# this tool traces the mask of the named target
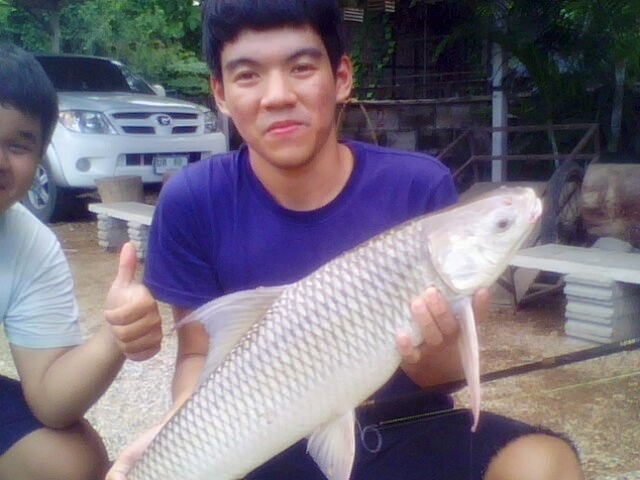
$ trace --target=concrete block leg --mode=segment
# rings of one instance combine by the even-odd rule
[[[622,340],[640,335],[640,324],[637,320],[637,313],[640,309],[640,286],[616,281],[604,278],[588,278],[584,276],[572,275],[567,275],[564,292],[567,300],[565,311],[565,332],[570,336],[586,340],[603,343]]]
[[[133,221],[129,221],[127,224],[128,228],[127,230],[129,239],[136,248],[138,259],[143,261],[146,256],[149,233],[149,226]]]
[[[97,228],[98,243],[101,248],[107,251],[118,251],[128,239],[127,225],[125,221],[113,218],[103,214],[99,214]]]

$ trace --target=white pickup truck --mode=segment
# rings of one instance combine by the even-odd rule
[[[130,71],[120,62],[105,58],[71,55],[36,55],[38,59],[51,79],[59,94],[59,119],[51,141],[31,187],[23,202],[37,217],[46,222],[63,218],[74,203],[78,194],[96,188],[95,181],[102,178],[124,175],[139,175],[144,184],[161,183],[164,173],[228,149],[227,138],[221,130],[215,112],[201,105],[164,96],[161,88],[154,87]]]

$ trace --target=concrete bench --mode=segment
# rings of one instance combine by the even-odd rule
[[[115,202],[111,203],[91,203],[88,207],[90,211],[97,214],[98,224],[98,242],[100,247],[108,251],[118,250],[127,241],[131,241],[136,248],[139,259],[144,259],[146,254],[149,230],[154,212],[155,206],[138,202]]]
[[[564,291],[567,301],[565,309],[565,330],[567,335],[591,341],[602,342],[616,341],[640,335],[640,253],[630,253],[606,250],[594,247],[589,248],[554,244],[548,244],[520,250],[510,262],[511,266],[555,272],[564,275]]]

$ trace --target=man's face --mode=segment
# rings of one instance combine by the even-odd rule
[[[0,104],[0,214],[7,210],[24,196],[32,183],[42,150],[42,130],[40,121],[35,118],[28,116],[13,108]]]
[[[264,31],[246,30],[240,33],[237,39],[225,45],[221,53],[222,81],[212,80],[212,88],[221,111],[232,118],[236,127],[251,151],[252,161],[266,162],[277,169],[295,169],[313,160],[328,142],[335,130],[335,109],[337,103],[345,101],[349,97],[352,81],[351,63],[343,57],[334,75],[329,58],[321,38],[309,27],[283,27]]]

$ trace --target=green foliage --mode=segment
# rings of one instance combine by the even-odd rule
[[[599,122],[608,138],[614,139],[609,148],[616,148],[621,123],[620,118],[624,110],[628,131],[637,130],[633,112],[626,108],[623,92],[630,93],[640,80],[640,2],[623,0],[496,0],[489,2],[481,0],[468,0],[462,3],[476,12],[471,21],[460,26],[459,32],[474,35],[499,44],[509,53],[511,73],[506,87],[515,86],[514,94],[528,92],[531,96],[518,98],[517,108],[511,108],[511,113],[518,116],[526,123]]]
[[[366,11],[363,23],[359,26],[351,52],[354,71],[354,86],[364,91],[367,99],[375,97],[375,89],[381,86],[385,70],[391,63],[393,59],[397,42],[394,35],[392,18],[390,14],[383,12],[372,12]]]
[[[435,51],[435,59],[447,50],[466,51],[459,45],[498,42],[510,53],[511,84],[530,93],[529,99],[518,101],[518,110],[511,110],[528,123],[579,121],[604,121],[618,109],[624,112],[622,129],[637,130],[637,119],[627,97],[620,96],[634,90],[640,80],[640,2],[636,0],[449,0],[435,4],[430,0],[398,0],[396,14],[366,11],[364,22],[355,28],[352,53],[356,85],[369,99],[388,81],[386,75],[396,53],[396,29],[400,19],[422,10],[433,11],[435,5],[446,5],[456,18],[450,23],[459,25]],[[59,17],[60,46],[63,52],[101,55],[117,58],[127,63],[133,70],[183,96],[202,96],[208,94],[208,72],[200,58],[200,3],[184,0],[0,0],[0,40],[11,41],[32,51],[47,52],[54,48],[51,31]]]
[[[47,34],[36,21],[32,15],[26,11],[15,8],[7,2],[0,0],[0,41],[9,42],[28,48],[34,51],[49,51],[50,47],[50,39]]]
[[[167,65],[163,72],[163,77],[160,78],[161,83],[168,89],[180,92],[182,95],[195,98],[203,98],[209,96],[209,72],[208,67],[205,62],[200,61],[193,55],[189,53]]]
[[[72,0],[57,3],[65,3],[59,11],[61,52],[105,56],[118,59],[128,64],[130,68],[153,82],[160,82],[169,90],[181,96],[203,95],[208,92],[208,77],[205,64],[198,61],[200,49],[200,8],[191,1],[160,0]],[[35,16],[26,6],[36,6],[33,2],[0,0],[0,39],[11,41],[32,51],[51,52],[51,39],[43,28],[51,14],[41,10]],[[20,2],[24,8],[16,8]]]

